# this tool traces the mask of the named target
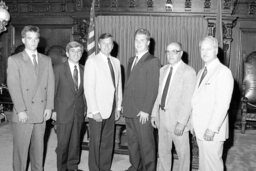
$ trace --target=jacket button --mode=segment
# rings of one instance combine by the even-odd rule
[[[45,101],[41,100],[42,103]]]
[[[32,101],[32,105],[34,102],[35,101]]]

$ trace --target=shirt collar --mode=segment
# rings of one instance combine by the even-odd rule
[[[69,60],[68,59],[69,66],[72,68],[70,69],[74,69],[74,66],[77,66],[78,71],[79,69],[79,64],[78,63],[74,63]]]
[[[37,57],[38,56],[38,52],[37,51],[33,52],[27,49],[25,49],[25,51],[29,56],[30,57],[32,58],[32,56],[34,53]]]
[[[214,67],[219,63],[219,59],[217,58],[215,58],[215,59],[206,65],[205,66],[207,69],[207,71],[211,70],[212,68],[216,68]]]
[[[142,57],[143,56],[148,52],[148,50],[142,53],[138,54],[135,55],[138,57],[138,62]]]
[[[172,65],[169,66],[174,68],[172,69],[176,70],[179,66],[181,63],[181,59],[180,61],[176,63],[172,66]]]

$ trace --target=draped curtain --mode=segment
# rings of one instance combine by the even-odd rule
[[[126,68],[130,57],[134,56],[135,52],[134,45],[134,32],[139,28],[145,28],[149,30],[151,34],[152,39],[151,44],[153,48],[153,52],[155,56],[160,58],[161,64],[163,65],[167,63],[166,59],[165,50],[167,45],[172,42],[177,41],[181,43],[186,54],[188,64],[195,68],[197,72],[202,66],[202,62],[200,58],[199,49],[199,41],[207,35],[207,21],[203,17],[191,16],[125,16],[97,16],[96,21],[96,37],[99,37],[99,35],[106,32],[112,34],[116,43],[118,48],[117,58],[120,59],[122,65]]]

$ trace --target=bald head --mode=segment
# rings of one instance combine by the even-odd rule
[[[169,63],[169,64],[174,65],[180,61],[183,54],[182,46],[181,43],[177,42],[173,42],[169,44],[166,49],[167,59]]]

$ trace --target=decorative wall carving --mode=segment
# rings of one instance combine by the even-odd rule
[[[234,19],[224,19],[222,23],[223,39],[223,45],[224,57],[224,61],[223,61],[228,67],[230,63],[230,62],[231,42],[233,41],[232,34],[232,30],[236,23],[236,19],[232,18]],[[212,19],[208,19],[208,35],[211,36],[215,37],[216,33],[216,20]]]
[[[113,8],[117,8],[118,6],[118,1],[116,0],[111,0],[111,7]]]
[[[76,42],[77,41],[81,42],[84,46],[85,47],[86,47],[87,39],[88,30],[89,24],[89,19],[80,18],[76,18],[74,19],[73,34],[72,32],[73,36],[73,38]]]
[[[232,1],[233,0],[224,0],[223,7],[223,9],[230,10],[231,9]]]
[[[256,1],[252,1],[249,5],[248,14],[251,15],[255,15],[256,13]]]
[[[191,3],[192,0],[186,0],[185,3],[185,8],[187,9],[191,8],[192,4],[192,1]]]
[[[135,0],[130,0],[130,5],[129,6],[130,8],[134,8],[135,6]]]
[[[153,0],[147,0],[147,7],[149,8],[153,8]]]
[[[209,9],[207,8],[211,8],[211,0],[205,0],[204,3],[204,8]]]

